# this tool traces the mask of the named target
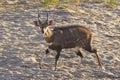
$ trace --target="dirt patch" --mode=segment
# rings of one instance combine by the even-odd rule
[[[95,80],[100,79],[106,80],[104,79],[114,80],[112,79],[119,80],[120,78],[120,14],[119,16],[120,11],[120,7],[114,8],[115,9],[105,8],[99,4],[86,3],[82,3],[81,6],[78,6],[77,9],[80,14],[71,12],[68,7],[65,11],[64,9],[49,9],[50,17],[51,18],[55,20],[55,25],[60,24],[64,25],[69,24],[73,24],[71,23],[84,25],[88,28],[93,32],[94,36],[93,46],[97,48],[100,56],[101,61],[105,69],[106,70],[100,70],[97,64],[97,62],[94,54],[89,53],[83,50],[82,52],[83,52],[84,57],[82,63],[82,65],[77,70],[76,67],[79,59],[72,50],[63,50],[61,54],[60,58],[58,62],[58,67],[57,71],[54,71],[54,58],[56,54],[53,50],[45,57],[42,65],[43,65],[42,69],[39,68],[39,61],[43,56],[45,52],[44,51],[47,47],[47,43],[43,40],[42,35],[39,29],[33,25],[33,21],[38,18],[37,17],[37,7],[20,7],[12,9],[8,9],[0,11],[0,80],[17,80],[22,79],[29,80],[31,79],[36,80],[40,79],[41,80],[60,80],[71,79],[76,80],[83,79],[88,80],[86,79],[91,79]],[[46,8],[40,7],[39,9],[42,16],[46,16],[45,9]],[[35,54],[39,54],[39,58],[38,59]]]

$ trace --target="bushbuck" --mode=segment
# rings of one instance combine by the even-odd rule
[[[34,21],[35,26],[39,26],[43,35],[43,37],[47,43],[51,43],[52,44],[48,45],[48,47],[45,52],[47,53],[45,54],[49,53],[49,49],[55,50],[57,53],[56,57],[55,58],[55,69],[56,71],[57,62],[59,58],[61,50],[64,49],[73,48],[75,49],[75,53],[79,56],[80,56],[82,60],[83,56],[80,50],[80,48],[81,48],[89,52],[94,53],[96,54],[94,55],[96,55],[99,66],[102,68],[102,66],[100,62],[99,55],[98,57],[97,50],[93,48],[92,48],[91,44],[92,40],[92,32],[87,28],[83,26],[79,25],[73,25],[59,26],[55,27],[52,25],[51,25],[53,21],[52,20],[48,20],[48,12],[47,15],[47,20],[43,22],[44,21],[41,21],[40,15],[38,12],[38,20]]]

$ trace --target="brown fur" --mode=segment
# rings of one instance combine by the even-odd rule
[[[50,43],[51,43],[55,46],[60,46],[63,48],[61,49],[66,48],[74,48],[79,46],[81,48],[86,48],[87,47],[87,43],[88,45],[90,41],[91,42],[92,35],[91,31],[84,27],[79,25],[74,25],[70,26],[58,27],[55,27],[53,31],[51,31],[52,33],[51,37],[49,37],[46,39],[45,40]],[[48,38],[52,38],[52,40],[50,39]],[[47,33],[49,32],[44,32]]]

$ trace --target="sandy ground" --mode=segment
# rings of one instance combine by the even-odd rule
[[[96,58],[94,54],[83,50],[84,60],[83,58],[82,65],[77,69],[76,69],[79,58],[73,51],[69,49],[67,50],[63,50],[61,54],[60,58],[58,62],[57,71],[54,71],[54,59],[56,54],[54,51],[50,51],[50,54],[47,55],[42,63],[42,69],[39,68],[39,61],[40,63],[42,57],[45,56],[45,52],[44,52],[47,47],[47,43],[43,40],[42,35],[39,29],[33,25],[33,21],[38,18],[37,17],[37,7],[27,7],[23,8],[21,7],[13,9],[9,9],[2,11],[0,11],[0,80],[70,80],[99,80],[120,80],[120,6],[117,7],[113,9],[111,8],[106,8],[104,7],[100,4],[89,4],[89,5],[84,3],[74,11],[69,9],[54,9],[50,10],[50,18],[54,19],[56,24],[58,25],[58,23],[63,25],[66,24],[73,24],[71,23],[84,25],[92,31],[94,35],[93,44],[93,46],[97,48],[102,63],[105,69],[106,70],[100,70],[100,68],[98,67]],[[43,8],[39,8],[40,12],[43,17],[46,16],[45,9]]]

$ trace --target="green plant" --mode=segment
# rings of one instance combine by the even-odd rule
[[[42,0],[41,3],[45,5],[48,5],[53,3],[57,3],[59,1],[57,0]]]
[[[110,0],[109,3],[112,7],[115,3],[117,1],[115,0]]]

